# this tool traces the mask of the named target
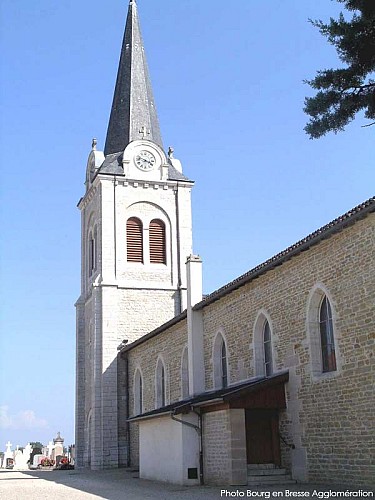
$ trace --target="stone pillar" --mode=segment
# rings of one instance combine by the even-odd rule
[[[203,426],[204,476],[206,484],[227,485],[238,486],[247,484],[246,430],[245,423],[245,413],[244,409],[226,409],[213,412],[205,413],[203,417]]]
[[[247,485],[247,464],[246,441],[245,409],[229,409],[230,440],[230,485]]]

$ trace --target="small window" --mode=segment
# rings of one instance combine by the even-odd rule
[[[166,234],[164,221],[157,219],[151,221],[149,228],[150,259],[150,263],[161,264],[166,264],[166,245],[165,238]]]
[[[340,373],[340,360],[339,345],[337,339],[337,332],[335,326],[335,317],[336,317],[333,299],[325,285],[318,282],[310,292],[307,307],[307,332],[309,343],[310,351],[311,373],[313,381],[319,382],[327,377],[334,377]]]
[[[228,380],[228,355],[227,348],[224,337],[221,333],[218,333],[215,339],[213,349],[213,367],[214,387],[218,389],[227,387],[229,383]]]
[[[272,353],[271,332],[270,327],[268,321],[266,320],[264,325],[263,334],[263,342],[264,364],[264,372],[266,376],[270,376],[273,372],[272,357]]]
[[[156,408],[162,407],[166,405],[166,377],[165,368],[163,363],[160,358],[157,363],[156,374]]]
[[[223,388],[227,387],[228,383],[227,370],[227,357],[226,348],[224,340],[222,340],[221,351],[221,375],[222,381],[221,385]]]
[[[336,371],[336,360],[334,338],[333,330],[332,313],[331,307],[328,299],[325,295],[321,304],[319,318],[319,325],[321,342],[322,364],[322,372],[329,372]]]
[[[272,320],[266,310],[261,310],[258,314],[254,325],[253,334],[254,364],[254,375],[258,377],[271,376],[274,371],[274,362],[275,364],[274,356],[276,353],[276,349],[274,352],[272,324]]]
[[[96,239],[96,229],[95,227],[94,231],[90,231],[89,236],[88,254],[89,272],[89,277],[93,274],[96,269],[97,265],[97,255],[96,244],[97,246]]]
[[[165,371],[164,366],[162,366],[161,371],[161,376],[160,374],[161,380],[161,405],[162,407],[165,406]]]
[[[139,370],[137,368],[134,380],[134,411],[135,415],[138,415],[143,413],[143,387],[142,376]]]
[[[143,229],[142,222],[137,218],[129,218],[127,222],[127,228],[126,226],[127,236],[127,262],[134,262],[143,263]]]

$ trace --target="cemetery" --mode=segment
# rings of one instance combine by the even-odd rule
[[[9,440],[6,444],[6,449],[4,453],[0,455],[0,469],[4,469],[21,471],[30,469],[34,470],[38,469],[43,470],[66,469],[70,469],[74,468],[74,444],[64,449],[64,440],[58,432],[56,437],[45,446],[41,447],[36,446],[29,443],[24,447],[16,446],[16,449],[12,450],[12,444]]]

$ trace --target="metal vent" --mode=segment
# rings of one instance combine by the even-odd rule
[[[198,469],[196,468],[188,468],[188,479],[198,479]]]
[[[142,223],[139,219],[135,218],[130,218],[127,222],[127,262],[138,262],[143,263],[143,232]]]

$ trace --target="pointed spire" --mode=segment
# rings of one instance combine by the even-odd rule
[[[140,28],[136,0],[130,0],[116,84],[104,151],[105,155],[122,151],[133,140],[145,138],[156,143],[162,147],[162,142],[156,109],[154,101]]]

